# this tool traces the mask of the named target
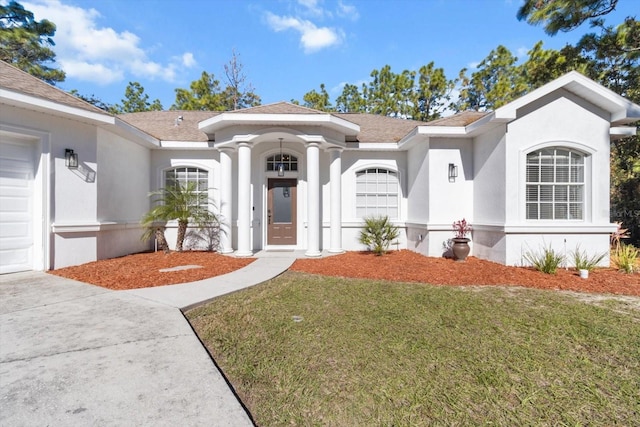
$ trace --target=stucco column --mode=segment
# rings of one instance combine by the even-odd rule
[[[252,211],[251,194],[251,148],[252,144],[247,142],[243,142],[238,145],[238,209],[237,232],[237,256],[251,256],[253,253],[251,247],[251,215]]]
[[[312,257],[321,255],[319,238],[320,234],[320,190],[319,167],[319,143],[308,143],[306,152],[307,162],[307,250],[305,255]]]
[[[342,148],[338,147],[333,147],[328,150],[330,154],[330,241],[330,245],[329,252],[334,253],[340,253],[345,251],[342,248],[342,236],[341,199],[341,176],[342,172],[341,159]]]
[[[220,247],[221,253],[229,253],[233,252],[232,241],[233,236],[232,231],[233,194],[232,187],[233,179],[231,154],[233,150],[231,147],[219,148],[220,154],[220,232]]]

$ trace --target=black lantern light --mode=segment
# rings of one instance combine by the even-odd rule
[[[70,169],[77,169],[78,167],[78,155],[79,154],[75,153],[73,149],[65,149],[65,166]]]

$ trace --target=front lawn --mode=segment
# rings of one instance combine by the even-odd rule
[[[640,425],[640,312],[637,305],[605,298],[596,305],[564,293],[512,287],[447,287],[378,281],[334,278],[289,272],[265,284],[227,296],[187,313],[189,320],[260,426],[453,425],[487,424],[508,425]]]

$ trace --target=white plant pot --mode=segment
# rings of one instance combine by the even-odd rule
[[[587,279],[589,275],[589,270],[585,269],[580,269],[579,272],[581,278],[583,279]]]

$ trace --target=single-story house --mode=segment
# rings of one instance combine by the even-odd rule
[[[194,183],[213,200],[221,221],[220,252],[248,256],[260,250],[300,250],[312,258],[322,253],[364,249],[357,239],[365,216],[387,215],[402,231],[393,248],[408,249],[432,256],[442,256],[448,240],[453,237],[452,222],[464,218],[473,225],[471,255],[509,265],[523,265],[523,253],[547,246],[569,251],[578,247],[591,254],[609,251],[609,234],[616,229],[609,216],[609,160],[611,139],[635,134],[635,127],[625,126],[640,119],[640,107],[574,71],[492,112],[466,112],[427,123],[366,114],[327,113],[284,102],[229,112],[167,111],[112,115],[0,61],[0,273],[28,270],[47,270],[147,250],[153,243],[141,241],[140,219],[150,207],[149,192],[164,187],[167,182]],[[174,241],[176,224],[168,224],[169,242]]]

